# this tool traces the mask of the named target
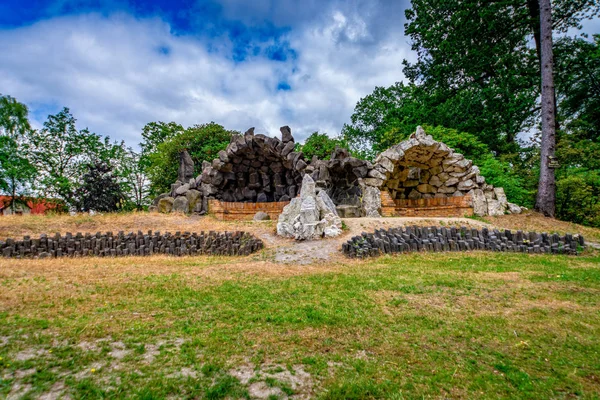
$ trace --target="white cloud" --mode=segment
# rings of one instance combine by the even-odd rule
[[[70,107],[81,128],[88,126],[94,132],[135,145],[140,141],[141,128],[149,121],[175,121],[185,125],[215,121],[230,129],[244,130],[255,125],[258,132],[277,135],[279,126],[290,125],[298,140],[317,130],[336,135],[350,116],[357,100],[371,92],[376,85],[388,85],[402,79],[402,59],[408,56],[408,47],[400,29],[392,30],[389,36],[381,37],[367,12],[362,16],[354,10],[330,9],[313,22],[308,21],[289,32],[287,39],[297,54],[297,60],[273,61],[261,55],[236,63],[227,53],[230,46],[224,38],[208,43],[211,39],[173,35],[168,24],[157,18],[140,20],[125,14],[105,16],[93,14],[55,18],[17,29],[0,32],[0,93],[11,95],[35,108],[50,104]],[[289,82],[292,91],[276,91],[279,80]]]

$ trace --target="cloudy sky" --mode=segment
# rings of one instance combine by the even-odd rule
[[[372,92],[375,86],[390,85],[403,79],[401,60],[413,58],[408,40],[403,34],[404,12],[409,0],[42,0],[1,0],[0,10],[0,93],[8,94],[29,105],[34,126],[39,127],[50,113],[55,113],[67,105],[78,120],[78,126],[135,145],[140,141],[141,128],[149,121],[175,121],[186,126],[213,121],[240,132],[254,125],[258,132],[276,135],[281,125],[290,125],[298,140],[315,131],[338,134],[360,98]],[[599,31],[598,21],[592,21],[591,32]]]
[[[317,130],[335,136],[349,118],[357,101],[379,85],[389,85],[402,79],[402,60],[410,56],[408,40],[403,36],[404,10],[408,2],[395,0],[189,0],[103,0],[3,0],[0,6],[0,93],[9,94],[30,106],[31,116],[37,126],[64,106],[68,106],[78,120],[78,126],[135,145],[140,141],[140,129],[149,121],[175,121],[185,125],[215,121],[230,129],[243,130],[255,125],[258,132],[276,135],[281,125],[290,125],[298,140]]]

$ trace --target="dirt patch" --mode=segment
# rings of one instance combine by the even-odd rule
[[[64,383],[62,382],[56,382],[51,388],[49,392],[44,393],[40,396],[38,400],[57,400],[62,397],[64,399],[63,393],[64,393],[66,388]]]
[[[17,400],[23,398],[27,393],[31,391],[33,385],[29,384],[23,384],[17,381],[12,385],[11,390],[8,394],[6,398],[6,400]]]
[[[120,360],[127,356],[127,355],[131,353],[131,351],[126,349],[125,343],[121,342],[112,342],[111,344],[110,342],[111,351],[107,354],[110,356],[116,359]]]
[[[26,349],[16,354],[14,358],[17,361],[27,361],[36,358],[45,356],[45,355],[49,354],[47,350],[39,349],[38,350],[32,349]]]
[[[304,370],[302,366],[294,366],[289,369],[283,365],[277,364],[264,364],[254,367],[250,364],[243,364],[229,371],[230,375],[237,378],[242,385],[246,385],[251,398],[264,399],[274,396],[288,396],[293,399],[310,399],[314,388],[314,381],[311,375]]]

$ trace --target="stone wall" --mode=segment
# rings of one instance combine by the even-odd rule
[[[460,251],[479,250],[528,253],[577,254],[578,249],[586,246],[582,235],[563,235],[553,234],[504,230],[505,231],[483,229],[447,227],[414,227],[394,228],[386,230],[376,230],[373,234],[364,233],[360,236],[356,236],[342,245],[342,251],[346,256],[362,258],[392,253],[423,251],[442,252],[440,251]]]
[[[247,232],[208,232],[192,233],[188,232],[164,233],[149,231],[145,234],[141,232],[126,234],[122,231],[116,234],[111,232],[91,234],[87,233],[67,234],[63,236],[56,234],[51,236],[43,234],[38,238],[32,238],[26,235],[22,240],[8,239],[0,242],[0,252],[4,258],[44,258],[94,256],[101,257],[134,256],[147,256],[155,254],[164,254],[177,256],[194,255],[236,255],[243,256],[248,255],[263,248],[263,242]]]
[[[472,199],[470,195],[451,197],[411,199],[392,199],[388,191],[384,190],[381,194],[381,215],[387,217],[464,217],[473,215]]]
[[[283,211],[284,207],[291,202],[278,202],[256,203],[225,202],[211,198],[208,202],[209,204],[209,214],[214,216],[218,219],[225,220],[252,220],[258,212],[265,212],[271,220],[276,220]]]

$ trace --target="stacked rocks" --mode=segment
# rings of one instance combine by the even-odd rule
[[[8,239],[0,242],[0,250],[3,257],[8,258],[34,258],[91,256],[106,257],[129,256],[148,256],[154,254],[164,254],[177,256],[194,255],[216,255],[243,256],[248,255],[263,248],[263,242],[246,232],[208,232],[192,233],[188,232],[164,233],[148,231],[146,235],[142,232],[126,234],[122,231],[117,234],[111,232],[91,234],[83,233],[50,236],[43,234],[38,238],[33,238],[26,236],[21,240]]]
[[[281,140],[276,137],[271,138],[261,134],[254,135],[254,128],[249,129],[244,135],[235,135],[226,150],[219,152],[219,158],[210,163],[204,162],[202,173],[199,178],[201,182],[201,190],[204,196],[230,202],[261,202],[288,201],[297,196],[302,181],[302,177],[307,164],[302,153],[294,151],[295,145],[294,139],[288,126],[280,128],[282,136]]]
[[[373,166],[369,161],[361,160],[351,156],[348,150],[337,147],[332,154],[329,160],[319,160],[315,156],[306,169],[306,173],[311,175],[316,182],[317,187],[325,191],[336,206],[338,214],[342,217],[362,217],[362,203],[363,191],[362,178],[367,177],[368,172]]]
[[[186,149],[180,153],[180,162],[178,172],[178,179],[175,183],[171,185],[171,191],[160,195],[155,198],[152,206],[149,207],[149,211],[158,211],[164,213],[174,212],[204,214],[207,212],[207,200],[200,190],[200,179],[194,179],[194,162]]]
[[[337,214],[335,206],[325,191],[321,190],[317,191],[315,183],[311,176],[306,174],[303,179],[300,197],[293,198],[290,203],[284,208],[283,212],[279,217],[277,228],[277,234],[284,237],[294,238],[297,240],[307,240],[318,239],[324,237],[333,237],[338,236],[341,232],[342,225],[341,220]]]
[[[414,227],[392,228],[385,230],[377,230],[372,234],[363,233],[359,236],[354,237],[342,246],[342,251],[346,256],[362,258],[390,253],[425,251],[439,252],[444,251],[460,251],[479,250],[512,252],[535,253],[567,254],[576,255],[579,248],[585,248],[584,236],[567,234],[563,236],[553,234],[517,231],[513,232],[509,230],[500,231],[495,229],[491,231],[486,228],[479,230],[472,228],[462,227],[458,229],[454,227]]]
[[[393,199],[415,199],[469,195],[473,198],[474,213],[479,216],[488,215],[502,215],[506,213],[521,213],[521,208],[513,204],[508,204],[503,188],[495,188],[485,182],[485,178],[481,176],[479,168],[461,154],[455,152],[445,144],[436,141],[419,126],[416,132],[407,140],[388,149],[377,157],[373,168],[369,171],[368,176],[364,181],[365,185],[382,190],[389,191]]]

